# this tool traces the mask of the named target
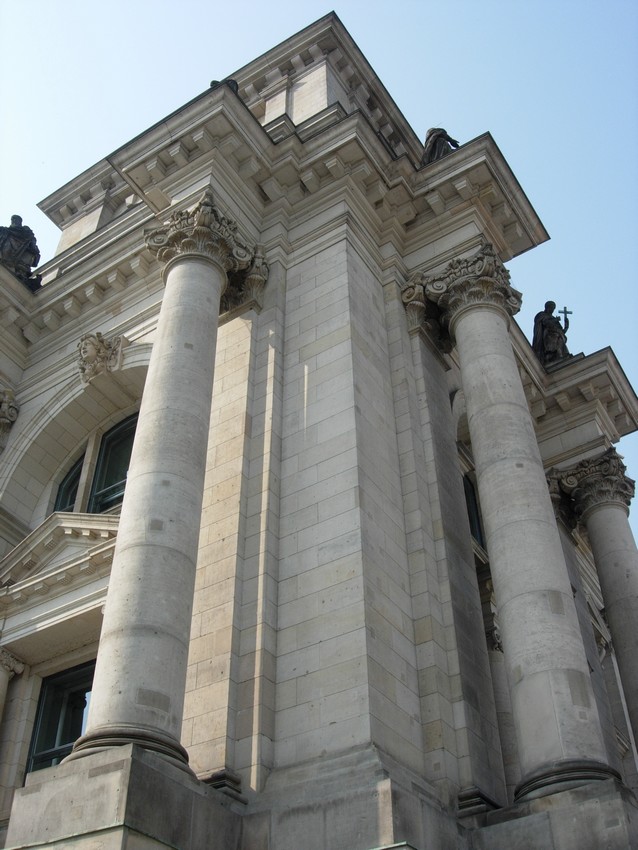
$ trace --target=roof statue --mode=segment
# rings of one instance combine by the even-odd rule
[[[34,233],[30,228],[22,223],[22,218],[18,215],[12,215],[11,220],[11,225],[7,227],[0,226],[0,263],[10,270],[17,278],[32,289],[37,288],[40,282],[39,276],[31,276],[31,269],[37,265],[40,259],[40,254]]]
[[[446,130],[442,128],[430,128],[427,132],[424,147],[424,152],[421,161],[421,166],[431,163],[447,155],[459,147],[459,142],[449,136]]]
[[[556,305],[552,300],[545,303],[544,310],[535,315],[532,345],[534,351],[543,366],[551,365],[571,356],[566,345],[566,332],[569,327],[568,311],[564,310],[564,327],[558,317],[553,315]]]

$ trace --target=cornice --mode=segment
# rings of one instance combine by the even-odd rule
[[[566,448],[564,453],[544,459],[548,465],[563,465],[607,448],[624,436],[638,430],[638,398],[611,348],[607,347],[591,354],[567,359],[560,368],[548,372],[542,367],[520,327],[512,322],[510,332],[521,378],[540,443],[565,433],[566,429],[595,422],[598,437],[577,447]]]
[[[194,200],[187,181],[201,180],[206,169],[225,184],[225,193],[219,193],[221,205],[243,225],[249,221],[249,241],[259,241],[259,231],[270,213],[284,202],[292,207],[344,178],[357,184],[366,196],[380,227],[404,236],[407,240],[420,238],[430,222],[458,214],[465,204],[475,208],[503,260],[547,239],[547,234],[490,135],[485,134],[444,159],[418,170],[422,146],[337,17],[331,14],[234,74],[240,88],[238,97],[228,84],[215,86],[123,146],[42,203],[48,210],[72,198],[86,198],[86,210],[97,201],[91,185],[111,179],[116,186],[127,185],[133,195],[143,200],[147,219],[152,213],[165,218],[165,210],[183,208]],[[351,113],[331,107],[296,126],[289,125],[286,138],[269,136],[251,111],[261,90],[275,84],[275,77],[304,73],[316,63],[329,61],[349,92]],[[77,256],[84,258],[88,236],[77,245]],[[239,197],[239,209],[229,205],[228,200]],[[49,321],[55,325],[56,314],[48,314]]]
[[[546,241],[550,237],[491,135],[486,133],[463,145],[451,155],[443,158],[417,171],[411,181],[419,216],[410,226],[416,236],[420,225],[433,218],[441,219],[453,212],[457,213],[464,203],[475,207],[488,229],[485,235],[494,245],[504,262]]]
[[[423,146],[370,64],[336,14],[332,12],[276,46],[231,75],[238,83],[240,96],[252,110],[257,110],[263,92],[280,81],[305,73],[317,63],[328,62],[349,95],[353,107],[365,111],[375,130],[397,157],[406,152],[417,165],[423,153]]]

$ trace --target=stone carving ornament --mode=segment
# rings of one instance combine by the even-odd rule
[[[16,401],[14,391],[5,388],[0,394],[0,452],[4,449],[9,432],[11,428],[17,419],[19,412],[19,406]]]
[[[166,263],[180,256],[199,255],[214,260],[227,272],[227,285],[221,299],[221,313],[229,312],[240,306],[261,306],[261,295],[268,277],[268,267],[260,246],[253,251],[238,237],[236,223],[222,214],[215,203],[212,191],[209,186],[193,210],[176,211],[170,217],[167,224],[148,233],[146,239],[147,246],[157,257],[160,262]]]
[[[574,508],[578,517],[582,518],[587,511],[599,505],[614,503],[620,505],[628,512],[630,503],[635,491],[635,482],[626,475],[626,468],[621,457],[613,447],[599,457],[582,461],[561,477],[561,488],[574,499]]]
[[[165,263],[181,255],[198,254],[216,260],[227,272],[245,269],[250,265],[253,255],[249,248],[237,237],[237,224],[224,216],[215,205],[212,190],[208,188],[199,203],[191,210],[176,211],[171,215],[167,224],[148,233],[146,240],[148,248],[155,254],[160,262]]]
[[[19,660],[14,656],[4,647],[0,647],[0,665],[8,674],[9,678],[13,677],[14,674],[19,674],[23,672],[25,667],[24,663]]]
[[[448,325],[460,309],[474,305],[491,305],[502,308],[510,317],[520,310],[522,295],[510,285],[510,275],[490,243],[485,243],[470,257],[453,259],[441,272],[429,276],[423,273],[414,274],[402,291],[402,298],[413,323],[425,321],[427,300],[435,303],[440,309],[442,322]]]
[[[122,343],[122,337],[118,336],[108,341],[100,332],[83,334],[78,343],[78,366],[82,383],[88,383],[98,375],[112,371],[121,365]]]

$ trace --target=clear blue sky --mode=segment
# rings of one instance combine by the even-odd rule
[[[549,298],[573,311],[569,350],[590,353],[611,343],[633,385],[638,388],[638,96],[638,2],[631,0],[400,0],[393,2],[344,0],[333,7],[419,136],[432,126],[442,126],[463,143],[490,130],[550,234],[552,241],[509,263],[513,285],[523,292],[524,306],[518,320],[529,338],[534,315]],[[211,79],[221,79],[332,9],[314,0],[296,3],[135,0],[94,3],[87,0],[0,0],[0,58],[3,108],[0,120],[0,223],[8,225],[12,214],[18,212],[36,233],[44,262],[54,253],[58,230],[36,209],[37,202],[125,142],[207,88]],[[638,434],[620,443],[631,476],[638,479]],[[638,529],[638,496],[632,512],[633,527]]]

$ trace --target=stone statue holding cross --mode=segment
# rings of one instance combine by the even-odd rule
[[[566,332],[570,326],[568,316],[571,312],[564,308],[561,312],[564,317],[564,327],[558,317],[553,315],[556,305],[552,300],[545,303],[544,310],[535,315],[532,348],[543,366],[548,366],[571,356],[566,345]]]

